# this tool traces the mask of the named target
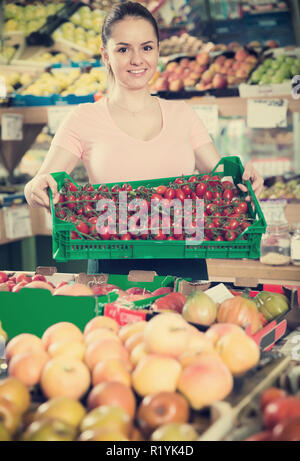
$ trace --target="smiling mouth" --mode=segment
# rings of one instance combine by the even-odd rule
[[[139,70],[129,70],[128,72],[135,75],[138,75],[143,73],[146,72],[146,69],[143,69]]]

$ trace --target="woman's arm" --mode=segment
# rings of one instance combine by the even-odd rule
[[[57,186],[56,182],[50,173],[64,171],[69,174],[72,172],[79,160],[77,156],[70,152],[62,148],[56,146],[52,146],[49,151],[39,170],[32,180],[27,183],[24,190],[25,197],[30,207],[43,207],[50,208],[50,203],[47,191],[49,187],[52,191],[54,204],[58,202],[59,196],[57,190]]]
[[[212,143],[207,143],[200,147],[195,150],[195,162],[197,170],[201,173],[209,173],[216,165],[220,160],[220,156],[214,144]],[[263,185],[264,183],[263,179],[250,162],[247,162],[244,167],[243,180],[248,180],[251,182],[252,188],[256,196],[259,197],[263,189]],[[246,186],[239,184],[240,189],[245,192],[247,192]],[[249,200],[249,196],[245,198]]]

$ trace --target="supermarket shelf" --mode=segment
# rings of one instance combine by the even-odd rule
[[[219,115],[224,117],[245,116],[247,115],[247,99],[284,99],[288,100],[290,112],[300,112],[300,100],[293,99],[292,96],[286,95],[281,96],[265,97],[242,98],[238,97],[226,97],[222,98],[208,97],[196,97],[185,100],[190,104],[199,104],[208,105],[217,104],[219,108]],[[35,107],[6,107],[0,108],[0,125],[2,114],[9,113],[23,114],[23,124],[47,124],[48,120],[47,112],[48,108],[47,106],[39,106]]]
[[[276,282],[300,286],[300,272],[299,267],[291,265],[285,266],[268,266],[263,264],[256,260],[220,259],[207,259],[207,267],[209,280],[233,282],[238,286],[256,286],[262,282],[271,284]]]

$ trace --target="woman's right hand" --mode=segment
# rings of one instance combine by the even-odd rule
[[[50,201],[48,191],[49,187],[51,189],[53,198],[53,203],[56,204],[59,199],[59,194],[57,190],[57,184],[51,174],[39,174],[32,179],[25,187],[24,193],[29,206],[34,207],[44,207],[50,210]]]

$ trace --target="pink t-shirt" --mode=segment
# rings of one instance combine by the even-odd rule
[[[195,162],[194,149],[212,141],[203,123],[191,107],[184,101],[167,100],[158,98],[162,113],[163,125],[159,134],[150,140],[145,141],[134,138],[122,131],[114,122],[109,111],[106,97],[96,102],[81,104],[69,113],[58,129],[52,141],[52,147],[57,146],[65,149],[82,159],[92,184],[152,179],[192,174],[195,168]]]

